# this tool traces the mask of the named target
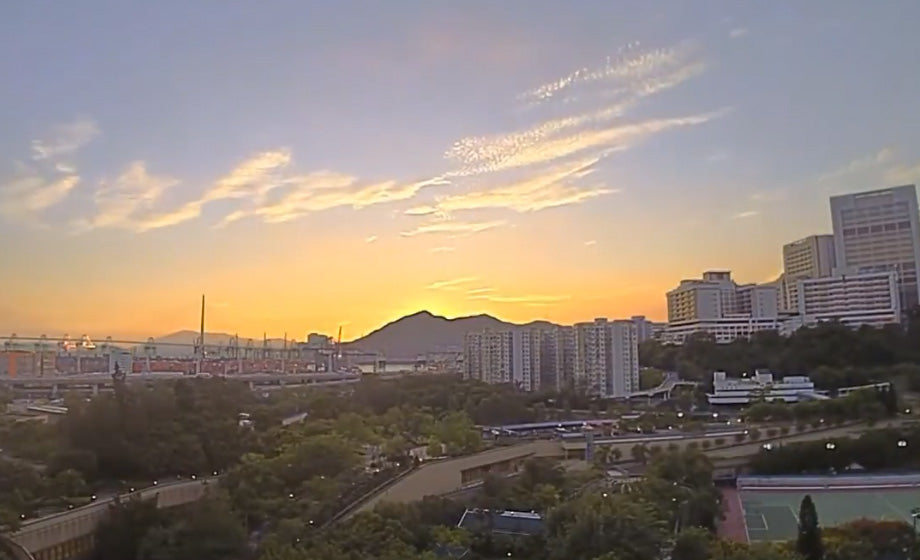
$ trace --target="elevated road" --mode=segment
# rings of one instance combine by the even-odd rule
[[[101,500],[69,511],[58,513],[27,521],[15,532],[4,537],[8,541],[7,548],[12,550],[18,559],[57,560],[75,558],[85,555],[93,548],[93,536],[98,526],[109,514],[110,508],[118,500],[125,501],[130,499],[155,500],[158,508],[174,507],[199,500],[207,493],[209,485],[216,482],[216,477],[206,479],[190,480],[159,484],[132,493]],[[22,554],[26,551],[30,556]]]
[[[667,372],[663,380],[658,386],[645,390],[636,391],[629,394],[629,398],[651,398],[656,396],[663,395],[668,399],[670,399],[671,394],[676,387],[696,387],[699,383],[690,381],[685,381],[681,380],[676,372]]]
[[[584,459],[585,442],[561,442],[557,440],[529,442],[490,450],[473,455],[426,463],[382,491],[372,496],[362,504],[353,508],[353,512],[369,511],[382,502],[407,502],[419,500],[426,496],[451,494],[478,485],[488,473],[513,473],[530,457],[543,457],[559,459]],[[745,464],[748,458],[761,450],[767,441],[779,444],[855,436],[867,430],[898,426],[916,421],[912,419],[898,419],[871,427],[861,424],[823,429],[777,437],[762,437],[755,442],[734,443],[730,441],[719,447],[702,450],[714,461],[714,465],[721,468],[737,468]],[[685,447],[694,442],[698,444],[725,433],[685,434],[677,436],[648,436],[641,438],[629,437],[607,444],[619,449],[623,458],[629,458],[634,445],[641,443],[649,447],[674,445]]]
[[[0,378],[0,387],[4,387],[16,392],[53,395],[66,390],[80,390],[95,394],[104,390],[112,390],[115,384],[109,374],[91,374],[89,375],[7,378]],[[270,373],[242,374],[222,377],[226,379],[246,383],[254,390],[260,390],[313,385],[331,385],[357,383],[362,377],[360,373],[342,372],[290,374]],[[194,379],[198,377],[172,373],[129,374],[126,379],[126,384],[146,384],[181,379]]]

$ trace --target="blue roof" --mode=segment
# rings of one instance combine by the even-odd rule
[[[544,521],[542,515],[534,512],[525,512],[500,510],[466,509],[457,526],[473,532],[490,532],[494,534],[499,534],[523,536],[530,536],[542,533],[544,529]]]

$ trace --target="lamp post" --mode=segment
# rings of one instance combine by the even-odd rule
[[[920,515],[920,507],[913,507],[910,511],[912,522],[912,529],[913,527],[910,549],[911,547],[911,559],[914,555],[914,550],[916,541],[917,527],[917,520]]]

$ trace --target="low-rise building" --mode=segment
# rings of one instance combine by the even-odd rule
[[[694,321],[681,323],[669,324],[661,336],[662,343],[681,345],[692,335],[699,332],[706,333],[716,342],[722,344],[729,343],[740,338],[747,338],[760,331],[783,331],[783,318],[777,317],[754,318],[746,315],[736,315],[704,321]]]
[[[790,403],[813,397],[815,393],[814,383],[806,376],[787,376],[778,381],[774,380],[773,374],[767,371],[757,370],[752,377],[729,378],[725,372],[719,371],[713,373],[713,392],[707,395],[709,403],[713,405],[741,405],[761,401],[781,401]]]

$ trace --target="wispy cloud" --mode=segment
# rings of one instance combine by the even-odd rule
[[[292,149],[282,147],[256,152],[208,184],[183,184],[184,200],[177,200],[179,178],[149,173],[146,163],[135,161],[113,179],[102,180],[93,195],[94,211],[69,222],[84,231],[99,228],[116,228],[142,232],[184,223],[201,217],[207,207],[219,207],[225,213],[214,218],[217,228],[248,218],[275,225],[334,208],[360,209],[382,204],[412,201],[402,215],[421,217],[420,222],[401,233],[405,237],[436,233],[456,237],[475,234],[510,224],[504,219],[454,219],[454,214],[490,210],[526,213],[582,203],[620,191],[596,173],[604,159],[664,132],[703,124],[726,114],[726,110],[632,117],[632,110],[645,99],[677,87],[706,70],[696,50],[688,44],[662,49],[646,49],[637,44],[629,44],[596,68],[582,68],[523,93],[516,102],[530,108],[526,113],[531,123],[515,131],[459,139],[446,153],[447,163],[443,172],[435,177],[370,179],[342,171],[298,169]],[[91,119],[79,119],[51,129],[48,134],[32,143],[32,165],[51,169],[21,174],[7,182],[0,197],[4,212],[41,211],[63,200],[81,180],[76,167],[68,158],[101,133]]]
[[[449,246],[437,246],[439,247],[434,247],[429,250],[429,252],[434,253],[444,253],[453,252],[455,251],[455,247]]]
[[[413,207],[407,210],[407,214],[414,215],[440,214],[448,215],[457,211],[493,208],[502,208],[522,212],[528,212],[577,203],[606,194],[617,192],[616,189],[601,186],[580,188],[568,182],[588,176],[597,162],[597,157],[592,159],[572,162],[520,180],[512,184],[496,188],[443,197],[436,204]]]
[[[83,230],[98,227],[125,227],[142,232],[176,225],[199,217],[208,204],[219,201],[240,201],[240,206],[224,216],[217,225],[223,226],[248,217],[255,217],[266,223],[284,223],[311,213],[346,205],[358,209],[378,204],[409,199],[425,187],[447,184],[445,179],[437,178],[405,183],[396,181],[368,182],[348,174],[325,170],[302,174],[291,172],[292,156],[290,149],[280,148],[256,153],[239,164],[204,190],[200,196],[169,208],[162,208],[161,195],[170,187],[178,183],[177,179],[149,176],[142,161],[132,164],[127,172],[112,183],[104,182],[96,193],[97,216],[79,221]]]
[[[0,212],[9,217],[29,221],[33,220],[37,214],[63,201],[79,183],[80,179],[78,175],[67,175],[51,178],[47,178],[29,169],[23,169],[22,173],[0,186]]]
[[[691,46],[684,45],[669,49],[643,50],[636,43],[623,48],[598,69],[583,68],[523,93],[519,99],[531,108],[552,104],[553,116],[516,131],[459,139],[446,151],[445,156],[454,167],[445,173],[455,188],[452,193],[413,205],[404,212],[411,216],[438,216],[444,223],[456,212],[490,209],[530,212],[556,207],[579,204],[598,197],[615,193],[620,189],[590,176],[606,157],[628,149],[657,134],[675,129],[699,125],[727,114],[728,109],[673,116],[654,116],[628,120],[630,110],[644,99],[678,86],[702,72],[706,67]]]
[[[374,183],[363,181],[354,176],[324,171],[287,178],[282,181],[279,191],[281,195],[277,200],[266,202],[249,210],[239,210],[225,217],[221,225],[249,216],[257,216],[267,223],[281,223],[293,220],[308,214],[338,207],[348,207],[359,209],[375,205],[411,199],[426,187],[446,185],[447,181],[440,177],[404,183],[393,180]]]
[[[105,180],[101,181],[94,197],[96,212],[90,219],[77,221],[75,225],[79,231],[97,228],[114,228],[138,230],[149,220],[155,216],[153,212],[156,204],[168,189],[179,184],[179,180],[171,177],[150,175],[144,161],[135,161],[130,164],[125,171],[113,180]]]
[[[478,277],[462,277],[458,278],[434,282],[425,287],[426,289],[433,290],[445,290],[454,289],[462,285],[478,281]]]
[[[500,220],[473,222],[467,222],[449,220],[426,223],[418,226],[414,229],[402,232],[401,235],[405,237],[409,237],[426,234],[449,234],[453,236],[460,236],[469,235],[486,231],[505,225],[506,221]]]
[[[737,27],[732,29],[729,33],[729,38],[735,39],[743,37],[748,34],[748,29],[743,27]]]
[[[33,160],[53,160],[63,156],[72,154],[87,144],[100,134],[98,126],[93,120],[86,118],[78,118],[71,122],[56,126],[47,134],[45,138],[33,140],[32,145]]]
[[[372,235],[365,238],[365,242],[368,243],[372,243],[377,241],[378,240],[378,236],[374,235]]]
[[[687,116],[663,118],[654,118],[626,124],[610,123],[603,127],[583,128],[575,130],[568,126],[560,126],[551,134],[521,141],[517,138],[519,134],[469,139],[463,139],[463,150],[456,146],[446,155],[459,161],[461,169],[452,173],[459,176],[479,175],[547,163],[573,156],[581,155],[587,152],[604,156],[627,149],[636,143],[655,134],[682,127],[702,124],[727,114],[727,108]]]
[[[597,241],[595,240],[588,240],[584,242],[585,247],[586,246],[593,246],[597,244]]]
[[[568,300],[572,296],[564,295],[534,295],[512,296],[501,295],[489,293],[481,293],[468,296],[468,299],[475,300],[482,300],[494,303],[509,304],[515,304],[531,306],[546,306]]]
[[[0,211],[6,218],[36,225],[41,223],[41,213],[65,200],[81,182],[76,166],[64,160],[65,156],[71,156],[99,135],[99,127],[90,119],[82,118],[53,127],[43,138],[33,140],[31,146],[31,162],[14,162],[15,171],[12,177],[0,180]]]
[[[571,106],[569,116],[541,121],[526,129],[504,134],[458,139],[445,155],[461,167],[451,173],[462,176],[493,172],[552,161],[590,150],[600,153],[614,149],[623,149],[645,136],[665,130],[681,122],[681,118],[656,118],[628,124],[618,123],[632,107],[645,98],[675,87],[702,72],[705,66],[690,46],[644,51],[636,44],[625,47],[617,58],[609,59],[602,68],[592,69],[584,68],[525,93],[520,97],[526,101],[545,102],[565,95],[567,100],[577,100],[579,109]]]
[[[753,210],[748,210],[737,213],[732,216],[732,219],[738,220],[751,218],[755,216],[759,215],[759,211]]]
[[[482,287],[480,288],[471,289],[466,292],[469,295],[478,295],[491,293],[497,291],[493,288],[489,287]]]
[[[681,60],[683,54],[677,49],[643,50],[638,42],[623,46],[614,58],[609,56],[604,66],[592,69],[586,67],[574,71],[569,74],[537,87],[521,94],[520,99],[524,101],[539,102],[559,97],[575,87],[601,82],[622,81],[629,83],[635,83],[654,76],[662,69],[671,68]]]
[[[885,147],[875,153],[854,159],[834,169],[819,176],[818,182],[827,182],[840,179],[844,177],[876,168],[880,166],[891,162],[894,156],[894,150],[890,147]]]
[[[855,158],[836,168],[819,176],[817,181],[824,184],[826,190],[839,191],[859,186],[863,187],[868,184],[877,184],[881,186],[894,186],[906,184],[915,184],[920,182],[920,161],[909,161],[893,147],[888,146],[872,153]]]

